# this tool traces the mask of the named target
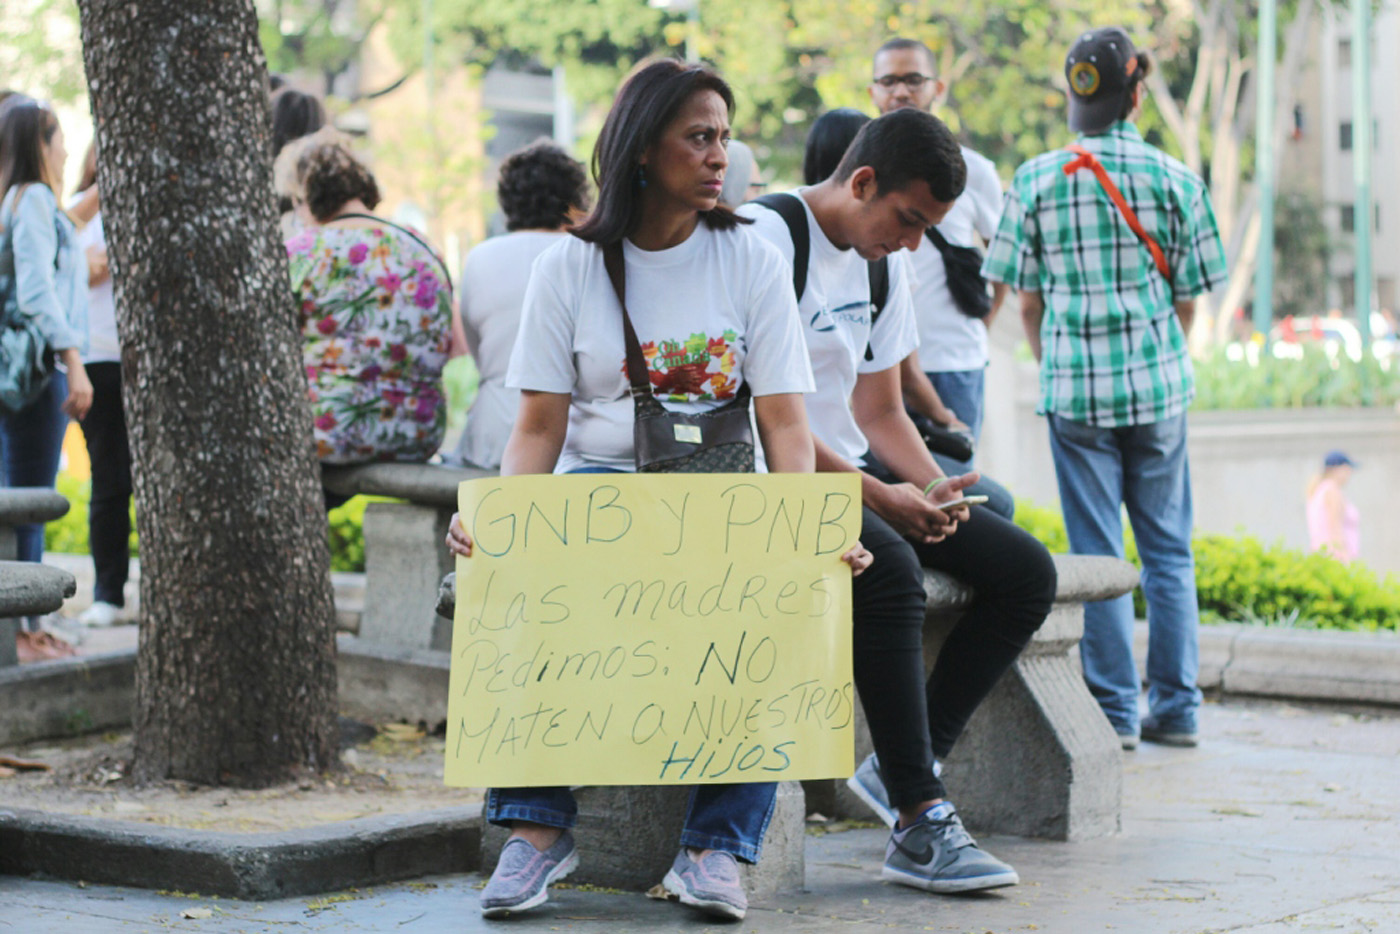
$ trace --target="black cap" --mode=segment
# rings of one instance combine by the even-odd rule
[[[1083,33],[1075,43],[1066,59],[1065,72],[1069,89],[1068,125],[1076,132],[1093,133],[1105,130],[1120,118],[1130,85],[1129,79],[1138,66],[1136,49],[1125,31],[1118,27],[1106,27]]]

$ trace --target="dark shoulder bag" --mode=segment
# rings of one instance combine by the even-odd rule
[[[654,396],[644,356],[625,304],[625,272],[621,244],[603,246],[604,264],[621,309],[626,352],[627,371],[634,405],[634,455],[638,472],[689,473],[733,473],[754,471],[754,442],[749,418],[750,388],[745,379],[733,400],[711,411],[694,415],[673,412],[665,408]]]
[[[13,216],[28,185],[18,187],[8,217],[0,217],[0,407],[14,415],[32,405],[47,386],[55,369],[54,354],[35,317],[19,309],[13,238]]]
[[[945,267],[947,286],[958,310],[969,318],[985,319],[991,310],[991,300],[987,290],[987,283],[981,272],[983,257],[979,251],[971,247],[956,246],[949,243],[934,225],[926,229],[927,237],[940,253]]]

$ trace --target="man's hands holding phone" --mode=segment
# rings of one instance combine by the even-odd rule
[[[867,504],[903,536],[926,543],[935,543],[956,532],[958,522],[969,518],[969,505],[977,501],[964,499],[963,490],[981,479],[978,473],[970,472],[941,481],[925,496],[921,489],[910,483],[889,484],[877,483],[867,485],[864,491]]]

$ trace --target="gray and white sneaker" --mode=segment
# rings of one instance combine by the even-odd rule
[[[479,898],[483,918],[501,918],[539,906],[547,900],[547,888],[549,884],[564,878],[576,868],[578,862],[577,851],[571,833],[566,830],[553,845],[544,851],[539,851],[527,840],[517,837],[510,838],[502,849],[496,868]]]
[[[1019,876],[1013,868],[980,849],[964,828],[951,803],[943,802],[927,810],[917,822],[902,830],[895,830],[890,837],[881,878],[897,883],[938,893],[962,893],[1018,884]]]
[[[697,908],[713,917],[732,920],[743,920],[747,909],[747,898],[741,884],[737,862],[731,853],[712,849],[699,860],[692,859],[688,847],[682,847],[662,883],[667,892],[676,896],[682,904]]]
[[[846,782],[848,788],[873,810],[888,827],[894,828],[898,820],[897,810],[890,804],[887,790],[883,782],[876,755],[872,752],[861,762],[856,771]],[[936,759],[933,764],[933,774],[936,778],[941,775],[941,765]]]

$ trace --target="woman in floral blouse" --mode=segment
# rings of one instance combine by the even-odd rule
[[[346,464],[380,460],[425,462],[440,447],[446,427],[446,412],[440,377],[452,345],[453,304],[451,283],[442,261],[416,233],[370,213],[380,200],[373,174],[338,140],[329,138],[309,145],[298,162],[298,178],[304,193],[303,211],[310,226],[286,242],[293,286],[299,299],[304,341],[303,358],[310,389],[317,456],[325,464]]]

